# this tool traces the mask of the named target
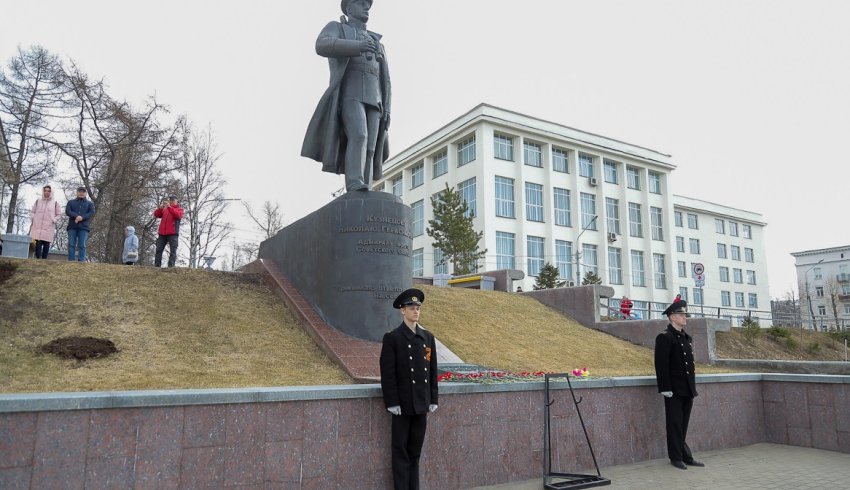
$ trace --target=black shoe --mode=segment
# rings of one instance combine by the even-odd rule
[[[679,461],[671,460],[671,464],[675,467],[682,470],[687,470],[687,467],[683,461]]]
[[[685,465],[699,467],[703,467],[706,465],[705,464],[699,461],[695,460],[690,460],[692,461],[683,461]]]

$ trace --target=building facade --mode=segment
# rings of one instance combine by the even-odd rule
[[[850,245],[837,247],[804,251],[791,254],[795,259],[798,287],[800,294],[801,318],[803,326],[825,330],[833,328],[844,329],[850,326]]]
[[[635,303],[634,309],[641,317],[656,316],[682,290],[689,299],[692,295],[691,264],[705,257],[707,276],[719,266],[707,258],[715,243],[707,228],[679,228],[675,221],[680,214],[687,220],[690,214],[713,228],[715,218],[749,226],[754,272],[759,289],[741,286],[741,292],[758,294],[753,304],[769,306],[766,267],[760,239],[764,224],[757,214],[673,195],[671,174],[675,168],[667,154],[488,105],[483,103],[385,162],[382,179],[375,182],[372,189],[395,193],[412,208],[413,260],[415,277],[452,272],[450,264],[441,264],[441,251],[432,247],[432,240],[425,232],[429,220],[433,218],[431,199],[448,186],[455,188],[466,199],[475,229],[485,233],[478,247],[488,250],[486,256],[478,265],[480,270],[519,269],[527,273],[521,288],[530,291],[542,266],[547,262],[557,266],[562,279],[576,285],[590,270],[615,289],[615,297],[629,296]],[[696,255],[677,251],[677,237],[704,242]],[[721,289],[708,282],[702,294],[721,304]],[[744,249],[744,238],[724,235],[724,240]],[[681,261],[689,268],[682,277]]]

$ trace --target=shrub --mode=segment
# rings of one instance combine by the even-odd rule
[[[758,321],[759,320],[755,320],[748,316],[742,323],[743,334],[747,340],[751,343],[761,334],[761,328]]]
[[[839,342],[843,344],[846,338],[850,343],[850,331],[846,330],[844,331],[830,331],[827,335],[835,341]]]
[[[808,343],[806,350],[810,353],[816,353],[820,351],[820,347],[819,342],[815,341]]]
[[[784,343],[786,347],[787,348],[791,350],[797,349],[799,345],[798,341],[793,338],[789,336],[789,337],[784,338]]]
[[[774,340],[787,339],[791,338],[791,330],[786,327],[774,326],[769,328],[767,333],[771,336]]]

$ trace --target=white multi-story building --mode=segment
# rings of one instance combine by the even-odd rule
[[[541,267],[548,261],[559,268],[561,278],[576,284],[590,270],[599,275],[604,284],[613,286],[616,297],[629,296],[635,303],[635,310],[646,316],[650,308],[663,310],[681,289],[694,286],[689,267],[714,250],[715,242],[740,247],[741,271],[753,269],[756,285],[743,283],[724,289],[707,281],[705,293],[721,306],[721,291],[729,291],[733,309],[735,293],[742,292],[749,303],[769,307],[766,267],[760,237],[764,223],[753,213],[673,195],[671,191],[671,173],[675,168],[667,154],[488,105],[483,103],[386,161],[382,178],[374,183],[373,189],[395,193],[414,209],[412,221],[414,276],[450,273],[450,265],[439,265],[441,254],[424,231],[433,215],[430,198],[449,186],[456,188],[467,201],[475,229],[485,233],[478,247],[488,250],[485,259],[478,264],[480,270],[515,268],[527,273],[522,288],[530,290]],[[673,221],[680,211],[684,217],[691,213],[713,228],[715,217],[742,227],[746,224],[752,238],[713,235],[715,230],[678,228]],[[700,241],[705,248],[698,254],[677,252],[677,236]],[[704,260],[708,279],[719,268],[719,259]],[[744,262],[744,247],[752,251],[753,263]],[[688,268],[683,278],[679,267],[683,260]],[[758,296],[749,301],[750,292]]]
[[[804,251],[790,254],[794,257],[800,296],[802,323],[810,328],[816,327],[824,330],[837,327],[843,329],[850,325],[850,246],[837,247]]]

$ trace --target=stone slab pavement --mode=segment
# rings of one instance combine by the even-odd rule
[[[674,468],[667,459],[659,459],[601,469],[602,476],[611,479],[611,485],[598,488],[643,489],[712,489],[850,489],[850,455],[831,451],[767,443],[761,443],[739,448],[695,453],[695,457],[707,465],[703,468],[690,467],[685,471]],[[477,487],[478,490],[539,490],[543,488],[542,475],[540,479],[493,486]]]

